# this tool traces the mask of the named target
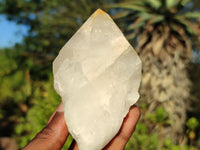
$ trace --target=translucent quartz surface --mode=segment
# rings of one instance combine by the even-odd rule
[[[57,92],[62,98],[64,109],[66,123],[71,134],[78,144],[79,150],[100,150],[116,135],[120,128],[124,118],[128,112],[131,105],[133,105],[139,98],[138,90],[141,79],[141,62],[139,57],[123,35],[120,30],[110,17],[110,16],[103,11],[99,9],[91,15],[91,16],[63,47],[53,63],[54,85]]]

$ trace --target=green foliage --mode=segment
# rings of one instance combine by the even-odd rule
[[[182,66],[180,69],[177,64],[184,64],[186,67],[191,53],[191,36],[196,40],[198,33],[198,21],[200,18],[199,9],[192,9],[195,4],[192,0],[125,0],[116,4],[110,5],[110,8],[115,10],[114,18],[118,21],[128,39],[136,46],[136,49],[140,55],[143,62],[143,79],[141,85],[141,99],[147,103],[150,103],[149,113],[145,114],[144,123],[153,130],[157,127],[157,131],[159,139],[158,149],[160,149],[163,142],[162,136],[169,136],[174,143],[178,143],[183,139],[177,134],[181,134],[183,131],[186,108],[188,106],[187,102],[182,105],[183,100],[185,103],[188,99],[187,95],[189,95],[189,86],[187,76],[183,77],[184,81],[178,81],[184,73]],[[168,87],[164,88],[165,84],[164,80],[168,75],[172,76]],[[163,100],[161,94],[163,90],[169,100],[164,99]],[[178,109],[168,109],[168,104]],[[177,91],[169,91],[170,87],[174,87]],[[173,149],[181,149],[179,146],[173,145]],[[166,74],[161,77],[157,74]],[[172,72],[173,66],[176,71]],[[176,65],[172,62],[177,61]],[[162,105],[164,108],[157,106]],[[173,78],[177,75],[177,79]],[[173,131],[168,133],[165,131]],[[180,86],[177,84],[181,83]],[[169,113],[168,115],[165,111]],[[174,40],[173,42],[172,36]],[[185,93],[181,94],[181,92]],[[185,97],[181,96],[185,95]]]
[[[55,54],[57,54],[59,50],[72,35],[88,17],[94,11],[98,8],[101,7],[105,0],[99,0],[95,1],[95,3],[91,0],[86,0],[82,1],[76,0],[71,1],[71,0],[42,1],[36,0],[32,1],[22,0],[2,0],[0,3],[0,12],[6,15],[8,19],[16,22],[22,24],[29,26],[29,34],[24,40],[26,51],[41,52]]]
[[[10,50],[1,50],[0,53],[0,61],[3,63],[0,63],[0,110],[1,114],[0,118],[0,122],[4,122],[10,126],[5,126],[0,129],[1,135],[5,136],[11,134],[12,134],[13,127],[18,121],[18,116],[19,116],[23,115],[23,111],[20,108],[22,104],[26,103],[26,101],[30,95],[31,93],[31,87],[29,78],[27,75],[26,71],[19,69],[20,68],[18,62],[14,60],[19,58],[17,54]],[[2,117],[6,115],[6,118]]]
[[[195,131],[199,125],[199,124],[198,120],[194,117],[192,117],[188,119],[186,123],[187,128],[188,127],[187,131],[188,137],[190,141],[190,145],[194,145],[194,140],[196,137],[197,134],[199,134],[195,132]]]
[[[170,116],[168,115],[163,107],[160,106],[156,108],[155,112],[151,114],[147,114],[146,117],[148,119],[154,123],[156,123],[164,125],[170,125],[171,123],[168,117]]]
[[[170,122],[168,114],[166,112],[163,107],[159,107],[152,113],[151,114],[147,112],[148,106],[144,103],[141,104],[141,109],[142,115],[140,121],[139,121],[133,134],[127,144],[125,148],[125,150],[130,150],[134,149],[143,150],[153,150],[158,149],[158,147],[160,140],[161,140],[158,132],[154,132],[154,128],[159,127],[161,130],[163,125],[164,126],[169,125]],[[163,150],[197,150],[197,147],[186,145],[188,144],[181,145],[177,145],[173,143],[171,139],[167,138],[164,138],[164,143],[161,148]],[[187,123],[190,127],[195,128],[198,126],[198,120],[197,122],[196,118],[190,118]],[[153,123],[153,126],[149,125],[150,122]],[[147,120],[145,119],[144,118],[144,117],[148,119]]]
[[[155,150],[158,144],[158,139],[159,141],[157,134],[155,133],[149,133],[149,131],[147,127],[144,123],[140,122],[137,125],[137,126],[134,133],[131,137],[125,148],[125,149],[129,150],[133,149],[144,150]]]
[[[55,92],[53,88],[53,80],[51,66],[52,68],[52,62],[54,58],[64,44],[88,17],[95,10],[105,2],[100,0],[93,3],[92,0],[78,1],[79,0],[72,1],[68,0],[48,1],[41,1],[33,0],[35,1],[19,0],[2,0],[0,3],[0,13],[5,15],[8,19],[17,23],[26,25],[29,29],[28,35],[24,39],[23,43],[16,45],[12,48],[8,50],[0,50],[0,108],[0,136],[10,136],[15,137],[19,144],[20,148],[27,144],[46,124],[48,119],[57,106],[60,102],[60,97]],[[67,148],[73,139],[69,138],[64,147]],[[1,127],[6,121],[7,126]]]
[[[15,130],[17,138],[19,138],[19,143],[21,148],[22,147],[26,145],[28,141],[30,141],[46,124],[49,118],[59,104],[60,103],[60,99],[58,95],[54,91],[52,83],[53,83],[52,77],[50,77],[50,79],[48,81],[44,82],[40,82],[34,89],[33,94],[31,98],[32,103],[30,108],[27,112],[26,116],[22,117],[20,117],[20,121],[16,127]]]
[[[25,69],[18,66],[18,61],[22,58],[21,53],[17,54],[11,50],[2,50],[0,53],[0,61],[3,60],[4,62],[0,64],[0,68],[3,68],[0,73],[0,113],[1,111],[0,120],[0,126],[1,122],[5,122],[9,125],[1,129],[1,136],[10,136],[15,137],[18,143],[20,148],[24,147],[46,124],[49,118],[61,101],[60,98],[55,91],[53,87],[53,78],[51,72],[36,72],[39,71],[35,68],[39,67],[28,59],[23,60],[24,64],[28,64]],[[68,148],[73,138],[69,138],[64,147],[64,148]],[[37,74],[38,78],[35,77]]]
[[[116,8],[118,11],[116,15],[114,15],[114,19],[119,19],[119,23],[130,40],[136,40],[136,36],[135,35],[148,31],[148,28],[153,28],[155,29],[160,26],[169,26],[170,30],[178,35],[179,37],[180,31],[181,33],[180,29],[184,29],[189,36],[193,36],[197,34],[196,33],[191,25],[195,21],[200,18],[200,12],[196,10],[191,11],[191,5],[193,6],[195,5],[194,1],[192,4],[191,0],[164,0],[166,1],[160,0],[130,0],[126,1],[122,1],[121,3],[110,5],[110,8]]]
[[[47,1],[31,0],[0,0],[0,13],[6,15],[8,19],[16,22],[20,24],[25,24],[29,29],[29,33],[25,38],[23,43],[19,45],[15,45],[12,49],[6,50],[0,50],[0,132],[0,136],[4,136],[15,137],[19,144],[20,148],[27,144],[47,123],[48,119],[60,102],[60,98],[54,90],[52,72],[51,68],[52,62],[59,50],[77,29],[88,17],[93,11],[104,4],[104,1],[99,0],[95,2],[91,0],[80,1],[76,0],[73,1],[67,0]],[[189,30],[188,23],[182,20],[198,18],[199,13],[188,12],[182,19],[181,14],[176,18],[169,18],[169,22],[165,19],[169,16],[163,16],[163,14],[170,14],[169,17],[173,16],[174,10],[172,9],[178,5],[181,9],[190,1],[178,1],[168,0],[164,7],[160,0],[134,0],[129,3],[123,3],[112,6],[121,8],[117,10],[116,18],[123,18],[121,23],[130,38],[135,37],[135,33],[131,34],[137,28],[139,32],[149,23],[156,26],[163,24],[172,22],[172,25],[178,22]],[[162,107],[158,107],[154,112],[150,114],[146,112],[148,107],[147,104],[142,104],[143,116],[149,121],[140,120],[134,133],[126,146],[126,149],[151,150],[156,150],[159,142],[159,136],[152,128],[148,128],[150,123],[153,128],[157,126],[161,127],[171,124],[169,116]],[[172,143],[170,139],[165,139],[164,142],[163,150],[171,149],[176,150],[182,149],[189,150],[190,146],[181,147]],[[195,130],[198,126],[197,120],[193,118],[188,120],[187,125],[190,131]],[[69,137],[63,149],[69,147],[73,137]],[[132,19],[137,20],[137,22],[132,23]],[[125,16],[131,19],[124,19]],[[153,9],[153,13],[148,12]],[[173,30],[177,30],[176,25]],[[4,122],[7,126],[2,126]],[[200,137],[198,141],[200,147]],[[140,21],[136,19],[141,18]],[[192,33],[192,28],[190,32]]]
[[[130,150],[134,149],[139,150],[153,150],[157,149],[159,141],[160,140],[158,134],[147,127],[147,124],[143,123],[141,120],[137,125],[137,126],[133,134],[127,144],[125,148],[125,150]],[[164,143],[162,147],[162,150],[197,150],[197,148],[193,147],[194,146],[184,145],[177,145],[173,144],[173,143],[170,138],[165,138],[164,141]]]
[[[194,130],[198,127],[199,123],[197,119],[194,117],[193,117],[189,118],[189,119],[186,123],[187,127],[192,130]]]

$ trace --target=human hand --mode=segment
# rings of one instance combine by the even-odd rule
[[[61,103],[57,108],[53,114],[51,116],[48,122],[46,127],[40,132],[36,135],[34,139],[23,148],[23,150],[60,150],[69,136],[69,132],[67,126],[65,122],[64,115],[63,104]],[[105,146],[104,150],[123,150],[125,146],[133,132],[135,128],[140,116],[140,112],[139,108],[134,105],[130,108],[129,112],[125,118],[121,127],[121,128],[116,136]],[[73,142],[70,148],[72,150],[78,150],[78,146],[76,142]]]

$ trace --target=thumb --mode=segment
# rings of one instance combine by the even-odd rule
[[[34,149],[41,150],[60,150],[64,144],[69,134],[65,121],[64,116],[64,112],[57,111],[54,116],[48,124],[42,131],[38,133],[34,139],[25,147],[24,148],[23,150],[36,150]]]

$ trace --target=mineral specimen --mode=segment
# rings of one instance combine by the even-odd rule
[[[56,91],[62,98],[66,123],[71,134],[78,144],[79,150],[100,150],[116,135],[120,128],[124,118],[128,112],[131,105],[133,105],[139,98],[138,90],[141,79],[141,62],[139,57],[123,35],[121,31],[113,21],[110,16],[100,9],[98,9],[82,26],[64,46],[53,63],[54,85]]]

